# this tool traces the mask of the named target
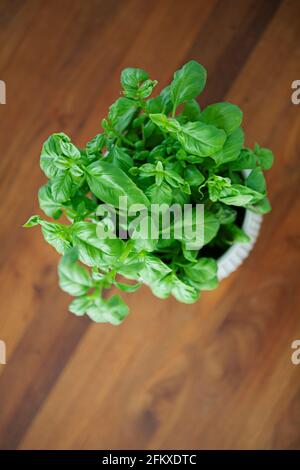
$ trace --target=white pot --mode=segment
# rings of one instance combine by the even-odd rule
[[[218,279],[221,280],[227,277],[241,265],[246,258],[247,258],[255,243],[259,233],[263,218],[262,216],[253,212],[246,210],[242,228],[251,240],[249,243],[237,243],[233,245],[217,260],[218,266]]]

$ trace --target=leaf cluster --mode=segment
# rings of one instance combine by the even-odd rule
[[[206,255],[206,247],[217,247],[223,251],[236,242],[242,243],[250,241],[237,221],[239,211],[247,209],[263,214],[270,210],[264,173],[273,163],[273,152],[256,144],[254,149],[244,148],[244,133],[241,126],[243,115],[239,107],[229,102],[213,103],[202,110],[196,100],[206,84],[206,69],[193,59],[176,72],[170,84],[154,97],[150,97],[157,84],[144,70],[133,68],[124,69],[121,75],[122,96],[111,105],[106,118],[102,120],[102,131],[82,148],[77,147],[65,133],[53,133],[43,145],[40,160],[41,169],[49,180],[38,192],[39,204],[44,213],[55,221],[47,221],[38,216],[31,217],[25,227],[40,225],[44,237],[62,256],[58,269],[60,287],[75,298],[70,305],[70,311],[77,315],[88,315],[93,321],[119,324],[128,315],[128,307],[119,295],[103,296],[103,290],[114,286],[121,291],[132,292],[144,284],[149,286],[154,295],[163,298],[173,295],[179,302],[190,303],[197,301],[202,290],[214,289],[218,285],[216,257]],[[192,251],[184,234],[181,239],[159,237],[155,239],[130,237],[126,239],[113,233],[108,218],[98,214],[97,208],[102,202],[117,208],[121,196],[127,197],[128,205],[141,204],[148,207],[152,204],[192,204],[204,204],[205,208],[203,245]],[[99,226],[108,233],[106,238],[96,236]],[[62,215],[66,216],[68,223],[58,222]],[[121,227],[128,235],[128,221]],[[121,226],[122,214],[118,213]]]

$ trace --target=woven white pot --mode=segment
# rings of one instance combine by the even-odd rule
[[[263,218],[262,216],[253,212],[246,210],[244,219],[242,227],[246,234],[250,237],[251,241],[248,243],[237,243],[233,245],[217,260],[218,266],[218,275],[219,281],[227,277],[241,265],[246,258],[247,258],[255,243],[259,233]]]
[[[221,280],[227,277],[239,267],[248,256],[254,245],[258,237],[262,222],[263,218],[262,216],[253,212],[246,210],[242,228],[245,232],[250,238],[250,243],[236,243],[231,247],[217,260],[218,266],[218,279]],[[242,172],[245,179],[251,172],[251,170],[244,170]]]

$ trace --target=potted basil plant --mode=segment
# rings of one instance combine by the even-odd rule
[[[157,84],[145,71],[137,68],[126,68],[121,74],[122,95],[110,106],[107,117],[102,120],[102,131],[82,148],[77,147],[65,133],[54,133],[43,144],[40,160],[41,169],[49,180],[40,189],[38,195],[40,208],[52,221],[47,220],[37,215],[31,217],[24,227],[40,225],[44,238],[62,255],[58,268],[60,287],[73,297],[69,310],[76,315],[87,315],[95,322],[121,323],[129,312],[127,304],[115,291],[134,292],[143,284],[147,285],[154,295],[164,299],[172,295],[180,302],[189,304],[197,301],[202,291],[215,289],[219,281],[237,267],[247,255],[257,236],[262,215],[271,210],[263,171],[272,167],[273,155],[271,151],[256,144],[253,149],[244,147],[244,133],[241,126],[243,115],[240,107],[228,102],[213,103],[202,109],[196,99],[206,84],[206,69],[193,59],[176,71],[170,84],[154,97],[150,97]],[[193,245],[190,233],[187,237],[184,230],[175,236],[175,219],[168,209],[175,204],[177,208],[188,207],[190,228],[201,228],[202,237]],[[149,216],[135,220],[131,211],[132,206],[146,208],[155,207],[157,233],[154,238],[147,228],[147,236],[141,229],[142,221],[148,220]],[[169,237],[164,236],[161,220],[165,213],[169,214]],[[202,206],[202,218],[199,224],[194,207]],[[114,220],[110,215],[110,209],[114,210]],[[121,200],[128,205],[120,207]]]

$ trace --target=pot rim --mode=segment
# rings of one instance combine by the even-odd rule
[[[221,280],[227,277],[239,267],[248,256],[252,249],[258,237],[261,226],[263,220],[263,216],[246,209],[244,218],[242,228],[245,232],[250,238],[250,242],[246,243],[236,243],[229,248],[217,261],[218,267],[218,278],[221,282]]]

